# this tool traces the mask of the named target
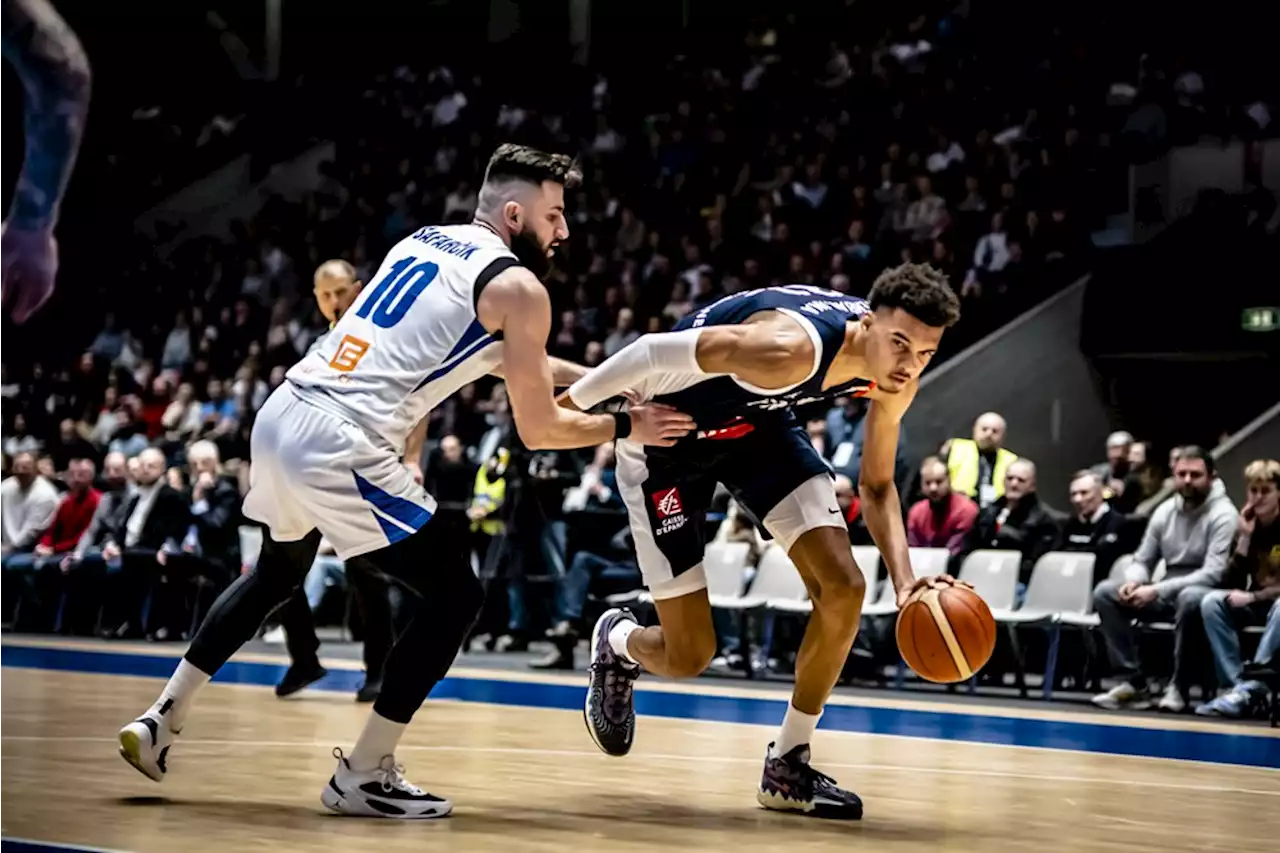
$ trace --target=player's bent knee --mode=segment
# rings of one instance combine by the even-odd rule
[[[666,662],[669,676],[675,678],[693,678],[704,672],[709,666],[716,653],[716,638],[713,630],[710,634],[699,633],[681,642],[673,644],[668,636]]]
[[[247,583],[251,584],[261,590],[262,595],[274,602],[282,603],[288,600],[300,585],[301,579],[280,571],[264,570],[264,566],[259,565],[249,570]]]
[[[821,581],[811,596],[811,600],[815,610],[820,610],[826,620],[843,629],[856,628],[860,620],[862,606],[865,598],[866,588],[865,580],[859,570],[851,562],[848,571],[833,572]]]
[[[662,653],[665,675],[676,678],[689,678],[699,675],[708,667],[717,650],[716,634],[708,596],[704,586],[679,596],[661,598],[655,597],[654,603],[662,630]]]

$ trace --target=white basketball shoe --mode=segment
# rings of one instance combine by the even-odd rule
[[[140,772],[157,782],[163,781],[167,772],[167,753],[180,732],[172,730],[161,712],[151,709],[142,716],[124,727],[118,732],[119,750],[121,756]]]
[[[322,792],[321,801],[326,808],[338,813],[355,816],[407,819],[427,819],[444,817],[452,811],[452,802],[433,795],[407,781],[403,775],[403,767],[395,763],[393,755],[385,756],[379,768],[365,772],[357,772],[352,769],[340,749],[335,749],[334,754],[338,761],[337,769]]]

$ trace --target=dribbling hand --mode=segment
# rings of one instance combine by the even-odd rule
[[[973,590],[973,586],[967,582],[961,581],[951,575],[944,574],[918,579],[910,588],[897,590],[897,606],[900,610],[913,595],[922,590],[928,588],[940,589],[947,587],[958,587]]]
[[[697,426],[690,416],[665,405],[653,403],[647,403],[639,406],[633,406],[628,410],[632,426],[628,439],[644,445],[667,447],[671,446]]]

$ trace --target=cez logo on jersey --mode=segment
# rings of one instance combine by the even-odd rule
[[[345,373],[352,371],[367,352],[370,346],[368,342],[350,335],[345,335],[339,343],[334,355],[329,362],[329,366],[335,370]]]
[[[687,521],[677,487],[654,492],[651,496],[657,517],[660,523],[655,531],[655,535],[662,535],[682,528]]]

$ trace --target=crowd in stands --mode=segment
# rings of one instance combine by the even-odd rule
[[[248,437],[257,409],[327,325],[308,295],[312,271],[328,258],[345,258],[366,282],[387,247],[420,224],[469,221],[484,161],[497,141],[513,140],[581,154],[587,181],[570,201],[571,231],[547,283],[556,307],[550,352],[592,366],[635,339],[731,292],[778,283],[810,283],[861,296],[879,271],[904,259],[928,261],[948,274],[963,302],[963,320],[947,337],[950,352],[990,330],[1085,270],[1099,214],[1090,191],[1117,153],[1109,143],[1131,113],[1068,30],[1041,46],[1025,37],[1017,50],[979,50],[991,36],[960,7],[832,41],[820,55],[788,29],[763,24],[730,50],[661,57],[644,84],[598,73],[556,106],[499,97],[493,82],[473,69],[401,67],[371,82],[340,108],[335,159],[324,164],[316,189],[297,203],[275,197],[225,235],[192,238],[161,254],[140,246],[95,337],[74,360],[3,365],[4,541],[7,621],[20,628],[160,639],[187,636],[206,602],[250,559],[241,553],[239,505],[250,463]],[[1219,524],[1238,525],[1204,452],[1180,457],[1173,473],[1180,494],[1151,516],[1165,479],[1152,449],[1118,433],[1108,443],[1107,461],[1075,478],[1067,516],[1037,495],[1034,464],[1003,447],[1005,424],[994,412],[918,466],[903,455],[897,467],[913,546],[947,548],[956,567],[977,548],[1021,551],[1025,585],[1041,555],[1057,549],[1098,553],[1098,608],[1116,669],[1131,687],[1106,701],[1127,706],[1149,699],[1150,685],[1125,638],[1129,614],[1171,616],[1181,626],[1211,606],[1215,654],[1227,641],[1223,613],[1258,613],[1276,572],[1221,598],[1189,592],[1224,587],[1227,564],[1243,578],[1260,547],[1243,530],[1191,546],[1182,516],[1207,502]],[[589,599],[634,586],[638,575],[621,520],[609,452],[530,454],[513,439],[503,385],[495,379],[466,388],[431,415],[424,478],[455,523],[470,529],[478,571],[502,587],[478,629],[496,650],[519,650],[549,629],[557,649],[546,665],[568,665]],[[857,512],[863,402],[849,399],[807,418],[810,436],[831,464],[855,545],[870,542]],[[717,534],[761,548],[755,531],[724,494],[716,512]],[[501,544],[515,527],[537,531],[539,558],[515,559]],[[341,572],[330,562],[308,587],[308,605],[318,613]],[[1107,587],[1109,568],[1136,548],[1130,570],[1146,569],[1144,580]],[[1226,688],[1240,680],[1239,650],[1223,652],[1218,676]],[[1197,503],[1185,470],[1194,458],[1207,467],[1196,487],[1218,488]],[[1149,579],[1162,559],[1169,573],[1153,594]],[[726,650],[750,642],[723,625]]]

